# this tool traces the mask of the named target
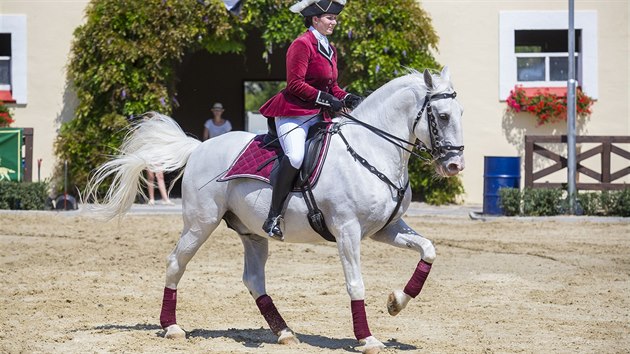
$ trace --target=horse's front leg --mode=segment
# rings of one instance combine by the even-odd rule
[[[402,220],[398,220],[375,234],[372,238],[377,241],[386,243],[401,248],[412,249],[420,252],[420,260],[411,278],[403,290],[395,290],[389,296],[387,304],[388,312],[393,316],[397,315],[400,311],[406,307],[409,301],[419,295],[429,273],[436,256],[435,248],[430,240],[423,237],[413,230]]]
[[[261,313],[267,322],[273,333],[277,335],[279,344],[299,344],[299,340],[291,329],[287,325],[275,306],[271,297],[266,294],[265,275],[265,265],[268,258],[268,239],[254,235],[240,235],[244,248],[244,263],[243,282],[254,299]]]
[[[368,325],[365,307],[365,287],[362,279],[360,257],[360,244],[361,240],[359,234],[355,232],[352,236],[348,235],[342,236],[337,238],[338,249],[345,277],[346,287],[351,300],[351,307],[354,333],[356,338],[363,347],[361,352],[370,354],[377,353],[385,347],[383,343],[376,339],[371,333]]]

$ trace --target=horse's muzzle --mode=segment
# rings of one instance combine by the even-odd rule
[[[460,155],[455,155],[444,161],[440,161],[436,169],[439,175],[446,177],[451,177],[456,175],[460,172],[465,168],[465,164],[464,157]]]

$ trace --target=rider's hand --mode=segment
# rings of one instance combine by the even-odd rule
[[[345,106],[345,107],[351,110],[355,108],[363,99],[363,98],[357,95],[351,94],[353,93],[349,93],[344,97],[343,102]]]
[[[319,92],[318,96],[316,100],[316,104],[318,104],[322,106],[328,107],[334,112],[338,112],[344,107],[344,103],[342,101],[330,94],[322,91],[319,91]]]

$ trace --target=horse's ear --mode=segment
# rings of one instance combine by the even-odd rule
[[[448,66],[444,66],[443,70],[442,68],[441,76],[445,81],[450,82],[450,74]]]
[[[425,69],[423,74],[425,85],[426,85],[428,89],[432,89],[433,87],[432,77],[428,69]]]

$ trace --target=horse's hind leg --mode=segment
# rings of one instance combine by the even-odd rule
[[[193,227],[190,223],[186,222],[180,238],[172,252],[167,258],[167,265],[166,278],[160,320],[161,326],[166,330],[165,335],[166,338],[174,339],[185,338],[185,332],[177,325],[176,318],[176,306],[177,286],[183,275],[188,263],[192,258],[211,233],[219,224],[220,220],[212,224],[207,224],[202,227],[196,225]]]
[[[409,301],[420,293],[430,271],[432,264],[436,257],[435,249],[431,241],[423,237],[413,230],[402,219],[395,222],[372,236],[374,240],[392,245],[400,248],[413,249],[420,253],[421,258],[411,278],[403,290],[395,290],[389,296],[387,304],[388,312],[393,316],[397,315],[401,310],[405,308]]]
[[[266,294],[265,283],[265,266],[268,256],[268,239],[255,235],[240,235],[244,248],[244,266],[243,281],[245,285],[254,299],[261,313],[267,322],[272,332],[278,336],[278,343],[283,344],[298,344],[299,340],[287,325],[275,306],[270,296]]]

